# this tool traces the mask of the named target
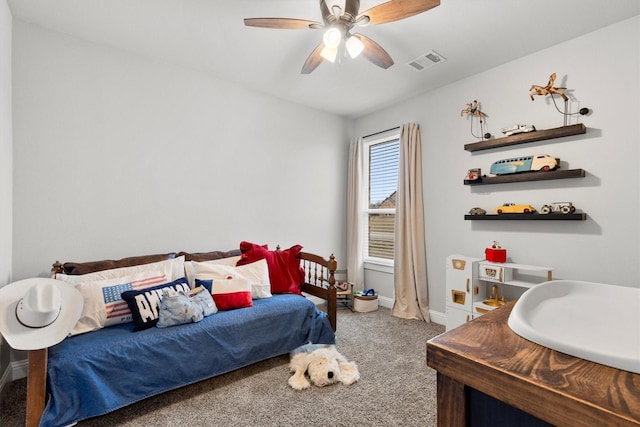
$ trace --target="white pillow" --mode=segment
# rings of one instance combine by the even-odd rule
[[[82,295],[84,303],[80,318],[69,335],[70,336],[92,331],[117,324],[132,322],[133,320],[131,312],[126,302],[121,297],[121,293],[128,290],[138,290],[162,284],[168,282],[165,275],[161,270],[155,271],[150,270],[133,275],[106,280],[82,282],[75,285]]]
[[[55,278],[70,284],[75,285],[84,282],[116,279],[150,271],[161,271],[166,277],[166,281],[169,282],[176,280],[184,276],[184,255],[176,258],[152,263],[106,270],[80,275],[68,275],[60,273],[56,274]]]
[[[268,298],[272,296],[271,291],[271,285],[269,279],[268,265],[266,260],[262,259],[252,263],[240,266],[234,266],[221,264],[201,263],[192,263],[194,278],[205,280],[216,279],[239,278],[243,278],[247,280],[251,283],[251,293],[253,299]]]
[[[221,265],[236,266],[237,262],[240,260],[241,256],[235,256],[231,257],[223,258],[201,262],[189,261],[185,261],[184,264],[185,275],[191,288],[195,288],[195,281],[194,264],[203,265]]]

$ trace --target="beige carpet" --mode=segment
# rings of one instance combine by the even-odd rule
[[[345,308],[338,311],[337,348],[349,359],[358,362],[361,380],[352,386],[336,385],[323,388],[314,387],[303,391],[295,391],[288,386],[288,355],[280,356],[231,373],[154,397],[103,416],[80,422],[78,426],[174,426],[181,425],[198,426],[211,425],[242,426],[288,426],[295,425],[320,426],[434,426],[436,422],[436,389],[435,372],[426,366],[425,357],[426,340],[445,331],[443,326],[391,317],[389,309],[382,308],[372,313],[353,313]],[[0,407],[0,426],[24,426],[26,381],[23,379],[7,384]],[[162,369],[157,374],[162,377]]]

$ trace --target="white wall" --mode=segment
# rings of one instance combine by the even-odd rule
[[[156,62],[16,21],[14,25],[14,225],[13,266],[15,279],[47,274],[52,261],[90,260],[178,250],[199,251],[236,248],[241,239],[287,247],[300,242],[308,251],[328,256],[333,252],[343,260],[345,222],[340,208],[344,205],[349,125],[344,119],[258,94],[201,73]]]
[[[6,1],[2,0],[0,4],[0,175],[0,198],[2,202],[0,206],[0,287],[10,281],[11,275],[11,249],[12,231],[11,227],[12,205],[12,80],[11,72],[12,40],[12,17]]]
[[[178,249],[205,250],[235,247],[241,238],[287,246],[301,241],[310,252],[335,253],[340,261],[344,244],[344,215],[339,214],[344,198],[348,123],[336,117],[255,94],[206,75],[158,63],[17,22],[14,26],[14,184],[13,271],[15,279],[46,273],[52,260],[85,260]],[[640,238],[638,223],[640,179],[637,169],[639,133],[639,17],[634,18],[526,57],[355,120],[355,135],[364,135],[412,121],[422,124],[429,290],[432,309],[444,313],[444,258],[453,252],[479,256],[493,239],[501,242],[514,262],[554,266],[555,276],[638,286]],[[468,101],[480,99],[491,133],[513,123],[531,123],[542,129],[562,126],[562,118],[545,98],[528,99],[530,84],[545,84],[549,73],[558,72],[558,85],[567,85],[570,95],[594,112],[581,119],[589,129],[586,135],[470,154],[462,147],[475,140],[469,133],[469,121],[458,114]],[[492,161],[519,153],[544,152],[562,157],[564,168],[584,168],[588,178],[475,187],[461,185],[466,169],[481,166],[486,173]],[[506,201],[541,204],[568,199],[590,216],[587,222],[464,222],[463,214],[476,205],[488,210]],[[622,167],[619,159],[631,159],[632,167]],[[376,288],[383,283],[376,271]],[[382,293],[392,294],[391,284]]]
[[[638,100],[640,96],[640,16],[628,20],[503,65],[472,77],[421,95],[390,108],[356,119],[354,126],[356,135],[365,135],[407,122],[417,122],[422,126],[424,193],[430,309],[445,312],[445,256],[455,253],[483,257],[485,247],[495,240],[500,242],[513,262],[555,267],[554,277],[636,286],[640,286],[640,176],[638,172],[640,131]],[[587,135],[577,136],[473,153],[464,150],[464,144],[478,141],[470,135],[470,122],[459,114],[467,102],[477,99],[488,116],[487,123],[492,134],[500,136],[500,128],[518,123],[533,124],[542,130],[563,125],[563,118],[546,98],[537,97],[533,103],[527,95],[531,84],[545,85],[551,72],[559,74],[555,85],[569,87],[567,93],[594,112],[580,120],[588,127]],[[481,167],[486,174],[492,162],[505,157],[530,153],[547,153],[561,158],[563,169],[583,168],[587,173],[587,178],[470,187],[462,184],[468,168]],[[465,221],[462,216],[477,205],[489,211],[504,202],[529,203],[537,207],[553,201],[571,201],[589,216],[586,222],[524,221]],[[391,292],[392,282],[390,277],[384,292]]]
[[[11,86],[12,78],[11,74],[12,38],[12,17],[6,1],[2,0],[0,4],[0,200],[3,200],[0,204],[0,288],[11,281],[12,245],[12,127]],[[9,348],[4,339],[0,337],[0,391],[6,382],[11,379],[9,370],[10,354]]]

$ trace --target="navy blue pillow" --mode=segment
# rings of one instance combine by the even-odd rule
[[[211,279],[205,280],[207,279],[200,279],[196,278],[195,281],[195,286],[198,287],[203,287],[208,290],[211,295],[212,292],[213,280]]]
[[[189,293],[190,289],[187,279],[183,277],[172,282],[140,290],[126,291],[121,294],[122,299],[126,301],[132,314],[133,320],[136,326],[133,331],[139,331],[156,326],[159,316],[159,308],[162,298],[164,289],[170,289],[176,291],[183,291]]]

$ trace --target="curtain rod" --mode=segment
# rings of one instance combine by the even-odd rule
[[[377,135],[394,130],[400,129],[400,126],[395,126],[397,127],[390,128],[386,130],[381,131],[368,135],[361,137],[364,138],[368,138]]]

